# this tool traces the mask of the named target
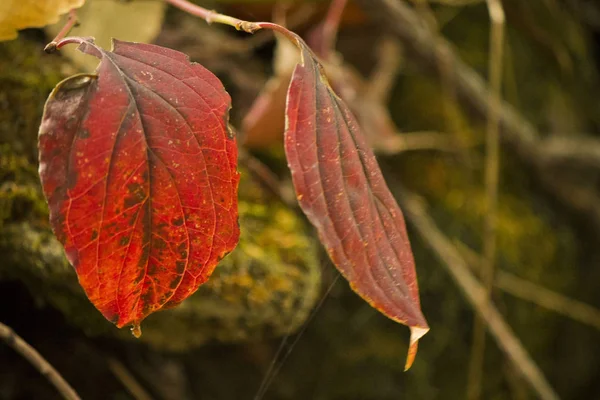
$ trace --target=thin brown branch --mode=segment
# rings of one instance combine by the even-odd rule
[[[61,29],[53,40],[45,46],[44,51],[47,53],[52,53],[56,50],[56,46],[59,41],[68,35],[72,28],[78,24],[77,14],[75,9],[71,9],[68,14],[68,18],[65,24]]]
[[[322,37],[323,41],[322,45],[322,49],[326,51],[333,51],[337,40],[338,31],[342,16],[348,0],[332,0],[331,4],[329,8],[322,26]],[[324,55],[326,53],[320,53]]]
[[[402,55],[401,46],[395,38],[389,37],[384,37],[377,49],[377,63],[368,80],[365,96],[377,101],[384,103],[388,103],[395,82],[402,66]]]
[[[488,86],[475,70],[463,62],[456,54],[449,43],[431,31],[414,10],[403,1],[389,0],[356,0],[356,2],[380,24],[385,27],[399,39],[412,59],[423,67],[423,71],[433,74],[440,74],[439,62],[443,61],[449,79],[456,91],[457,99],[475,114],[485,119],[490,91]],[[502,100],[500,117],[501,139],[503,143],[509,146],[525,165],[530,167],[533,174],[547,190],[572,211],[577,213],[600,232],[600,213],[599,209],[600,197],[590,185],[577,185],[569,196],[565,193],[564,186],[573,186],[566,177],[547,179],[547,159],[544,155],[541,136],[534,126],[522,116],[509,104]]]
[[[434,252],[437,257],[450,274],[465,296],[477,314],[485,321],[490,333],[500,348],[511,362],[512,366],[517,370],[541,399],[546,400],[558,400],[559,396],[550,385],[540,369],[532,359],[518,338],[486,294],[485,288],[478,281],[470,270],[465,260],[451,242],[438,228],[426,212],[421,200],[409,192],[406,188],[398,187],[397,196],[406,214],[407,218],[417,230],[423,240]]]
[[[148,393],[145,388],[141,385],[131,373],[120,361],[112,357],[108,357],[107,360],[108,366],[110,370],[113,374],[116,377],[132,396],[135,400],[152,400],[152,397]]]
[[[589,137],[570,137],[559,136],[546,139],[542,142],[542,153],[549,164],[561,166],[570,165],[581,167],[600,169],[600,142],[598,139]]]
[[[494,286],[499,289],[517,298],[527,301],[594,328],[600,331],[600,310],[588,304],[568,297],[562,294],[503,270],[498,270],[494,280]],[[476,270],[482,263],[479,255],[462,243],[454,242],[457,248],[465,258],[470,267]]]
[[[412,132],[398,133],[393,136],[387,137],[379,143],[374,144],[376,151],[381,154],[392,155],[410,151],[439,151],[443,152],[456,153],[464,149],[457,141],[454,137],[449,134],[445,133],[430,131],[416,131]]]
[[[286,191],[284,186],[275,173],[268,168],[265,164],[251,154],[244,148],[239,148],[239,161],[241,165],[245,166],[252,175],[268,190],[286,205],[293,209],[298,208],[298,203],[295,195],[292,190]]]
[[[490,298],[494,280],[497,237],[497,207],[498,201],[500,150],[499,141],[500,103],[501,93],[505,16],[500,0],[487,0],[487,4],[491,26],[489,56],[489,80],[490,89],[488,99],[488,108],[486,134],[486,159],[485,168],[486,206],[481,277],[487,297]],[[467,399],[476,400],[481,397],[485,351],[486,330],[484,321],[480,317],[475,319],[473,333],[473,339],[467,386]]]
[[[70,400],[79,400],[80,398],[73,388],[69,384],[50,363],[46,360],[30,345],[19,336],[8,326],[0,322],[0,338],[28,361],[56,388],[63,398]]]

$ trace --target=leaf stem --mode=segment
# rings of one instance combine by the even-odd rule
[[[240,31],[243,31],[252,34],[261,29],[269,29],[281,33],[299,47],[301,41],[300,37],[294,33],[280,25],[269,22],[252,22],[243,20],[222,14],[207,9],[196,5],[186,0],[163,0],[166,2],[190,14],[203,19],[209,24],[217,23],[231,26]]]
[[[53,40],[45,46],[44,51],[49,54],[55,52],[58,48],[57,44],[69,33],[74,26],[78,25],[78,20],[75,9],[71,9],[69,12],[68,18],[65,24],[62,29],[61,29]]]
[[[253,33],[262,28],[258,24],[251,22],[242,20],[212,11],[196,5],[186,0],[164,0],[168,3],[192,15],[196,16],[205,20],[208,24],[217,23],[229,25],[239,30],[249,33]]]

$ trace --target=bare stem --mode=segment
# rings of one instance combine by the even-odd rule
[[[562,294],[508,272],[500,269],[496,272],[494,280],[494,286],[502,291],[522,300],[528,301],[539,306],[592,327],[600,331],[600,309],[580,301],[568,297]],[[477,271],[482,265],[481,257],[474,251],[459,241],[455,241],[455,245],[473,270]]]
[[[239,30],[249,33],[253,33],[262,28],[258,24],[251,22],[242,20],[212,11],[196,5],[186,0],[165,0],[166,2],[171,4],[192,15],[196,16],[205,20],[208,24],[215,23],[223,24],[231,26]]]
[[[497,210],[499,178],[499,137],[501,106],[501,87],[505,16],[500,0],[487,0],[488,11],[491,23],[489,58],[489,72],[490,90],[488,99],[485,179],[487,206],[484,231],[483,260],[481,276],[486,296],[490,298],[494,280],[496,245]],[[481,396],[481,392],[484,362],[486,331],[485,323],[480,316],[474,322],[473,340],[467,387],[467,399],[472,400],[478,400]]]
[[[79,400],[80,398],[73,388],[69,385],[53,366],[46,360],[30,345],[19,336],[8,326],[0,322],[0,338],[28,361],[56,388],[63,398],[70,400]]]
[[[131,372],[127,369],[123,363],[116,359],[108,356],[107,360],[108,366],[111,371],[116,378],[120,381],[130,394],[137,400],[153,400],[146,390],[136,379]]]
[[[332,0],[332,1],[322,26],[322,37],[323,41],[322,46],[322,56],[325,57],[334,49],[342,16],[348,0]]]
[[[57,48],[57,43],[67,35],[68,35],[72,28],[78,24],[78,21],[75,9],[71,9],[69,12],[68,18],[65,24],[62,29],[61,29],[53,40],[45,46],[44,51],[49,54],[54,52]]]
[[[190,14],[203,19],[208,23],[217,23],[231,26],[239,30],[252,34],[261,29],[269,29],[281,33],[299,47],[302,40],[299,36],[280,25],[268,22],[251,22],[239,19],[218,13],[193,4],[186,0],[163,0],[166,2]]]
[[[486,295],[486,290],[470,271],[467,263],[453,244],[439,229],[431,218],[426,212],[421,201],[406,188],[395,182],[393,186],[399,188],[395,193],[405,212],[407,218],[413,225],[427,245],[433,250],[437,257],[450,274],[469,302],[478,315],[484,320],[492,336],[511,363],[535,392],[540,399],[547,400],[558,400],[559,397],[513,331],[498,310]]]

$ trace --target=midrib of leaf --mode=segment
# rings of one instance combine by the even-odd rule
[[[210,193],[214,217],[213,231],[210,236],[211,240],[211,244],[207,261],[203,264],[201,272],[198,276],[202,275],[211,256],[214,246],[214,238],[216,234],[218,225],[217,214],[215,207],[217,203],[214,200],[214,191],[212,182],[210,178],[211,176],[208,172],[205,155],[204,156],[203,148],[197,138],[189,122],[185,117],[173,104],[163,97],[149,88],[130,78],[135,84],[145,88],[153,95],[158,97],[181,117],[187,125],[191,135],[193,137],[197,144],[204,163],[204,167],[209,184],[211,188]],[[164,73],[172,77],[183,84],[195,93],[204,103],[214,117],[218,120],[220,119],[203,95],[185,82],[185,81],[179,79],[168,71],[162,69],[155,66],[119,53],[114,53],[119,56],[133,61],[156,70]],[[200,77],[192,70],[193,74],[204,82],[208,84],[206,80]],[[225,146],[222,150],[210,149],[216,151],[226,151]],[[218,90],[210,84],[209,84],[213,89]],[[231,175],[229,178],[232,179]]]

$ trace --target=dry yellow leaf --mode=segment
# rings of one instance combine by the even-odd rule
[[[33,27],[40,27],[58,22],[59,16],[66,13],[70,10],[82,6],[85,0],[0,0],[0,41],[8,40],[16,38],[18,30]]]

